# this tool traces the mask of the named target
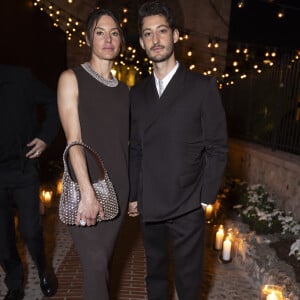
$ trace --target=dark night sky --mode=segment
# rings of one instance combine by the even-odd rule
[[[232,0],[231,20],[229,38],[230,42],[243,42],[259,46],[274,46],[289,49],[300,49],[300,0],[244,0],[245,6],[241,9],[237,7],[238,0]],[[285,10],[285,17],[281,19],[277,18],[277,12],[280,8]]]

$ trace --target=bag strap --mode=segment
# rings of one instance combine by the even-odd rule
[[[69,151],[70,148],[76,145],[78,145],[82,146],[86,149],[92,154],[95,159],[100,170],[100,180],[103,180],[105,177],[106,173],[107,173],[102,160],[99,154],[93,149],[91,147],[80,141],[73,141],[67,145],[63,153],[63,160],[64,168],[69,174],[69,168],[67,162],[67,155]]]

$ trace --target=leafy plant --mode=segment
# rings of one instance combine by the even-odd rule
[[[279,232],[283,234],[289,233],[298,236],[300,233],[300,223],[295,221],[290,213],[286,214],[282,211],[276,208],[275,201],[265,190],[264,186],[260,184],[252,185],[249,186],[244,182],[235,179],[230,182],[229,186],[234,196],[235,206],[243,221],[248,224],[252,230],[256,231],[257,234],[265,234]]]

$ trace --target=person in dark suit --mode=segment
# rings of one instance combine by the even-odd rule
[[[45,296],[51,296],[55,294],[57,287],[57,280],[51,267],[47,265],[45,256],[42,230],[40,222],[39,203],[39,159],[38,159],[57,134],[59,125],[55,93],[50,90],[33,76],[29,69],[8,65],[0,65],[0,148],[0,263],[6,274],[5,281],[8,291],[4,299],[24,299],[24,276],[23,267],[17,250],[15,232],[14,213],[16,208],[18,213],[19,229],[22,237],[37,267],[42,291]],[[38,105],[42,106],[45,116],[41,126],[39,126],[37,110]]]
[[[180,300],[199,300],[205,236],[205,216],[203,206],[214,203],[220,186],[227,159],[227,139],[226,120],[216,82],[213,78],[200,75],[187,70],[175,60],[174,45],[180,38],[170,11],[167,6],[159,1],[145,2],[139,10],[139,24],[140,44],[153,64],[153,74],[130,90],[131,109],[130,168],[130,201],[128,209],[129,216],[136,216],[140,214],[147,265],[147,273],[146,277],[148,300],[168,300],[169,248],[169,242],[172,241],[176,291]]]

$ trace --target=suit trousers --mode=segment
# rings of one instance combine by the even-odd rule
[[[142,222],[142,228],[147,264],[147,274],[146,279],[148,298],[150,300],[167,300],[170,294],[169,287],[169,280],[170,260],[173,259],[174,265],[175,285],[179,300],[198,300],[200,296],[200,290],[202,273],[205,238],[205,220],[204,211],[202,207],[193,211],[171,220],[159,222]],[[171,252],[169,247],[170,243],[172,247]]]
[[[24,276],[23,267],[17,249],[14,217],[16,211],[18,215],[19,229],[22,238],[30,254],[38,269],[39,275],[44,271],[46,262],[45,261],[44,244],[39,209],[39,179],[38,172],[35,166],[31,166],[23,171],[17,170],[0,171],[0,263],[6,274],[5,283],[9,289],[19,288],[23,286]]]

